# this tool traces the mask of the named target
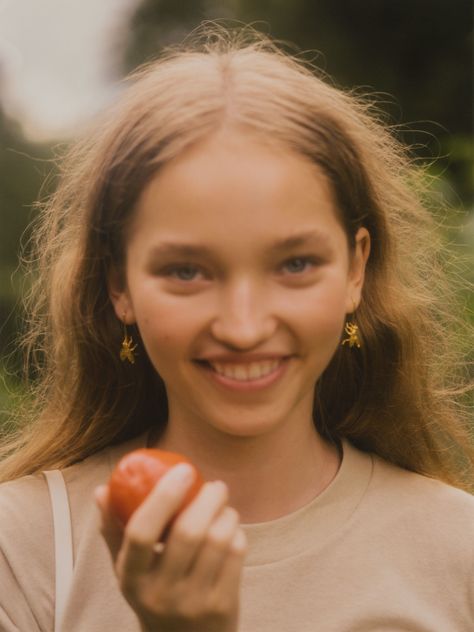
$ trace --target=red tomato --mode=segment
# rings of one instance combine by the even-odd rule
[[[194,482],[177,513],[186,507],[196,496],[204,482],[197,468],[184,455],[155,449],[143,449],[135,450],[125,455],[116,466],[109,481],[110,497],[112,505],[121,522],[125,525],[133,513],[148,495],[159,480],[170,468],[179,463],[190,463],[195,468],[195,477]]]

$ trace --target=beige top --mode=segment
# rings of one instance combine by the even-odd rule
[[[334,480],[322,494],[295,512],[267,523],[244,525],[250,543],[243,577],[239,632],[469,632],[474,629],[474,497],[442,483],[397,468],[344,442],[342,466]],[[0,485],[0,631],[5,632],[52,632],[54,623],[54,551],[51,504],[44,476],[38,474]],[[145,444],[143,437],[107,450],[64,470],[73,523],[74,571],[72,590],[66,607],[64,632],[139,632],[139,626],[132,611],[119,592],[107,550],[98,530],[98,514],[92,495],[95,486],[107,480],[116,461],[125,452]]]

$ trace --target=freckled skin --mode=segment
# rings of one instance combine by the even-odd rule
[[[266,146],[251,137],[222,132],[187,151],[166,165],[144,190],[137,206],[127,244],[126,286],[111,293],[118,317],[126,313],[128,323],[137,322],[148,356],[166,384],[170,411],[169,426],[230,437],[258,437],[289,426],[293,428],[311,423],[314,385],[339,345],[346,315],[359,303],[365,263],[368,253],[368,235],[364,228],[357,233],[355,253],[349,252],[346,236],[337,216],[329,185],[322,173],[305,159],[285,149]],[[220,389],[194,359],[225,352],[274,353],[293,356],[282,379],[268,388],[244,394]],[[156,256],[156,248],[168,241],[207,246],[209,252],[205,257]],[[320,239],[278,254],[270,249],[275,242],[301,232],[316,232]],[[306,267],[286,262],[302,256],[313,256],[316,262]],[[167,270],[170,265],[181,264],[181,274]]]

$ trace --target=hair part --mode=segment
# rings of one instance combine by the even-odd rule
[[[139,194],[161,166],[194,144],[223,129],[235,129],[297,152],[322,168],[330,183],[350,245],[359,226],[368,228],[372,245],[361,302],[356,317],[364,341],[360,351],[340,347],[315,387],[314,423],[321,436],[335,442],[345,437],[358,446],[400,466],[469,489],[474,452],[462,396],[467,372],[462,368],[465,334],[462,318],[455,317],[457,290],[454,278],[446,275],[446,253],[432,215],[425,175],[396,140],[371,101],[337,89],[314,68],[283,52],[271,40],[247,29],[234,32],[207,26],[195,41],[169,51],[133,74],[120,101],[99,123],[94,133],[71,149],[62,167],[60,186],[42,208],[36,227],[31,290],[24,300],[29,329],[23,341],[27,359],[26,372],[33,376],[26,406],[18,415],[18,430],[3,439],[0,478],[4,480],[49,468],[67,466],[111,445],[167,423],[166,388],[142,350],[133,367],[121,363],[118,356],[122,332],[109,299],[107,281],[111,267],[123,271],[125,260],[125,237]]]

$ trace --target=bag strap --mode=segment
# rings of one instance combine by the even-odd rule
[[[55,605],[54,632],[60,632],[60,626],[73,577],[73,553],[71,519],[67,490],[63,475],[60,470],[43,471],[47,482],[52,506],[55,552]]]

